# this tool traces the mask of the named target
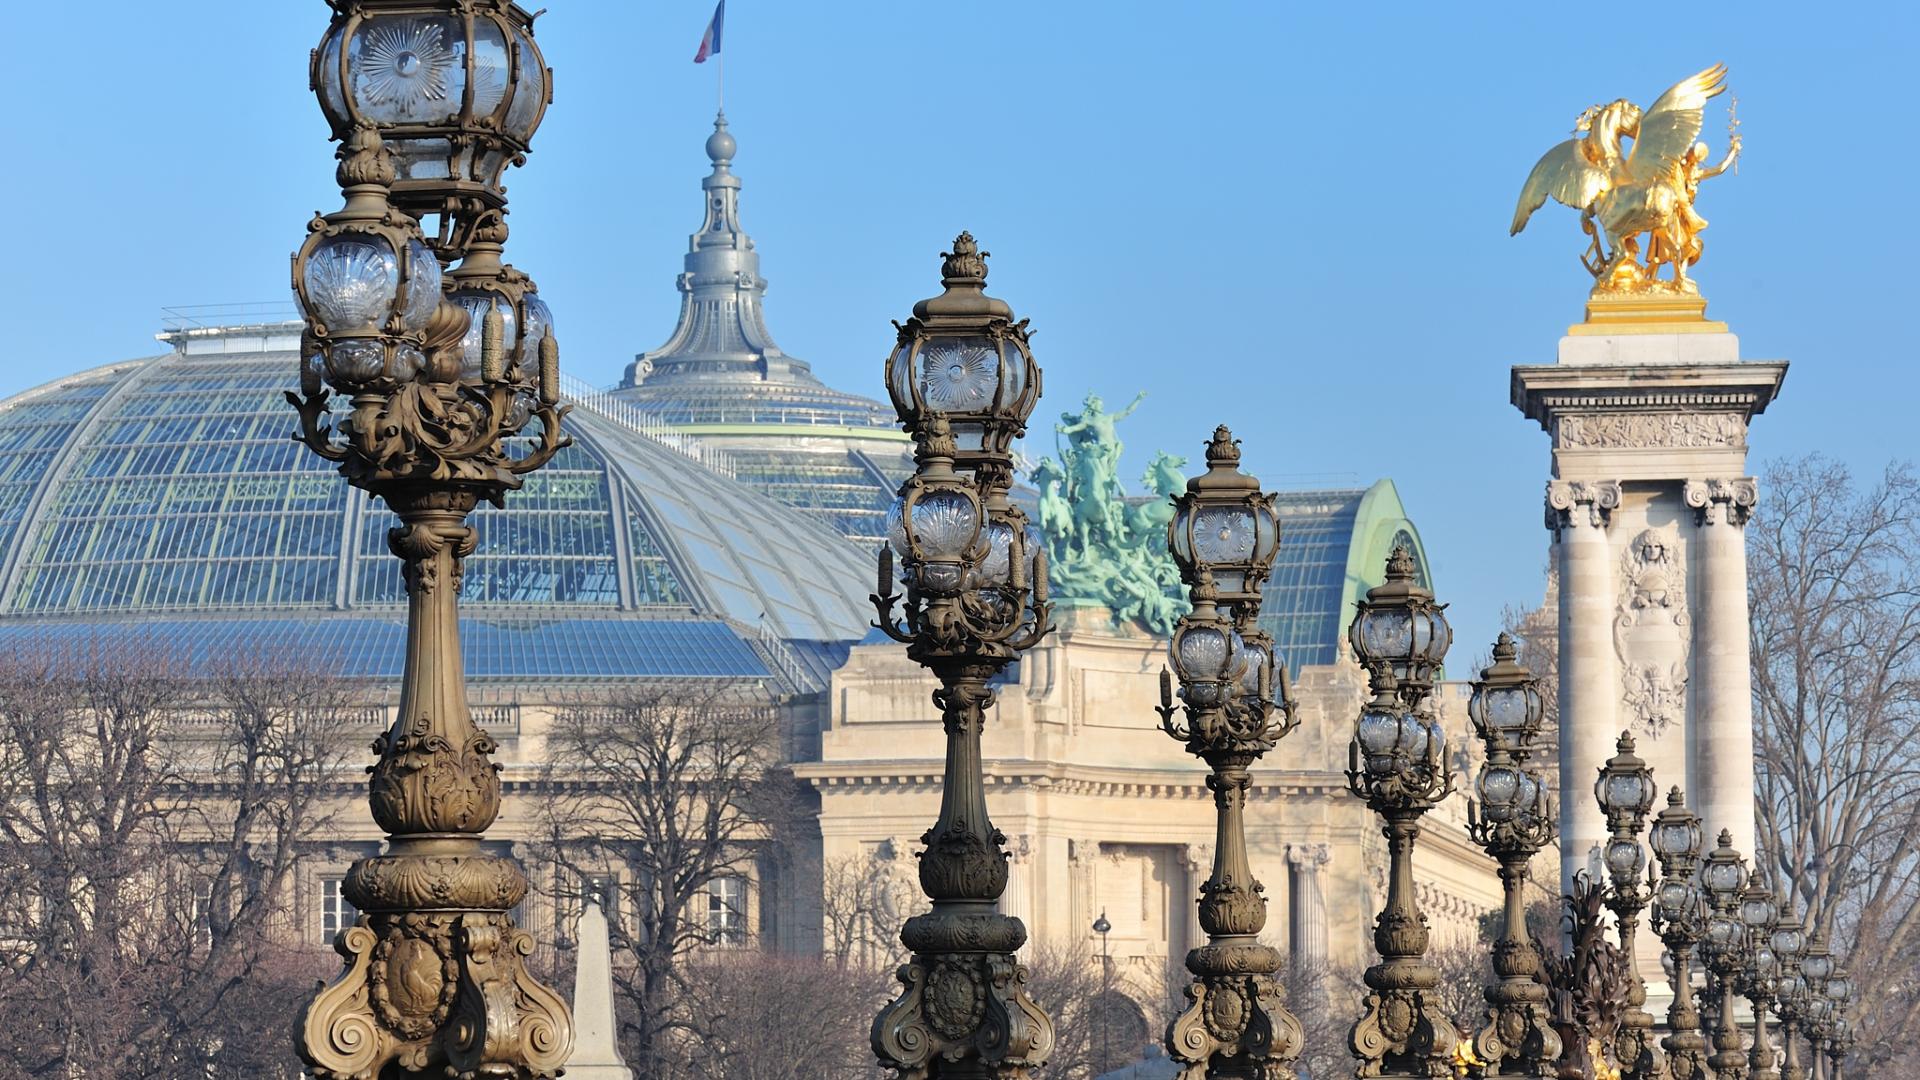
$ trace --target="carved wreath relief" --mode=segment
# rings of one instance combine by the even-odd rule
[[[1691,639],[1690,617],[1687,611],[1684,566],[1678,554],[1676,529],[1669,527],[1645,529],[1622,552],[1621,594],[1614,626],[1614,641],[1621,666],[1624,700],[1636,729],[1655,736],[1682,719]]]

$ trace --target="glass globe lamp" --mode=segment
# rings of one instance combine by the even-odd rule
[[[533,36],[533,17],[516,4],[495,0],[457,5],[447,0],[334,0],[335,15],[311,61],[310,83],[337,138],[343,139],[361,122],[374,124],[391,148],[398,173],[394,189],[394,204],[416,215],[445,212],[457,204],[491,209],[505,203],[501,174],[527,151],[550,98],[551,76]]]
[[[948,420],[956,442],[956,464],[961,470],[986,468],[994,484],[1011,484],[1011,443],[1022,434],[1039,397],[1041,376],[1028,346],[1025,320],[1015,324],[1009,305],[984,293],[987,253],[980,251],[970,234],[963,232],[943,259],[943,294],[915,304],[912,318],[900,326],[896,344],[885,364],[885,383],[903,427],[911,431],[937,412]]]
[[[1240,450],[1228,427],[1218,426],[1206,449],[1207,472],[1189,480],[1185,492],[1174,497],[1174,513],[1168,524],[1168,548],[1185,581],[1191,583],[1202,570],[1212,575],[1222,604],[1238,607],[1259,604],[1261,584],[1266,580],[1278,549],[1279,527],[1271,496],[1261,492],[1257,481],[1239,470]]]
[[[960,593],[970,577],[968,564],[984,561],[981,503],[967,484],[955,482],[909,483],[905,494],[896,499],[887,516],[888,541],[903,560],[911,582],[922,591],[932,596],[950,596]]]
[[[1777,904],[1770,890],[1756,882],[1750,885],[1741,897],[1738,908],[1738,917],[1749,929],[1757,931],[1767,928],[1777,916]]]
[[[1790,963],[1801,958],[1806,951],[1807,941],[1806,933],[1798,922],[1779,924],[1772,933],[1770,943],[1774,951],[1785,961]]]
[[[1635,754],[1635,743],[1630,733],[1623,732],[1616,742],[1617,752],[1601,769],[1595,783],[1596,799],[1611,828],[1616,830],[1637,829],[1651,808],[1657,793],[1651,771],[1646,762]]]
[[[1690,881],[1670,877],[1661,882],[1655,894],[1655,902],[1664,917],[1675,920],[1682,919],[1697,909],[1698,893]]]
[[[1827,998],[1839,1005],[1843,1006],[1852,999],[1853,987],[1851,978],[1843,972],[1836,971],[1829,979],[1827,985]]]
[[[1170,643],[1169,652],[1172,667],[1182,686],[1183,699],[1192,706],[1204,708],[1227,704],[1243,674],[1247,661],[1240,638],[1208,601],[1199,598],[1193,612],[1180,623]]]
[[[1732,847],[1731,834],[1723,829],[1714,850],[1707,857],[1701,871],[1701,880],[1716,907],[1726,911],[1737,905],[1740,892],[1746,884],[1747,871],[1739,855]]]
[[[1617,838],[1608,842],[1605,849],[1604,860],[1606,867],[1616,882],[1636,882],[1645,868],[1645,853],[1643,847],[1635,840],[1628,838]]]
[[[394,212],[387,193],[393,172],[390,159],[376,132],[363,125],[340,149],[338,175],[346,202],[340,210],[310,222],[308,235],[292,258],[292,289],[304,319],[308,361],[302,365],[302,390],[313,394],[321,377],[344,395],[394,387],[421,374],[425,363],[424,345],[444,299],[442,268],[411,217]]]
[[[1419,583],[1412,553],[1406,547],[1395,547],[1387,561],[1385,582],[1369,590],[1349,628],[1349,640],[1357,660],[1370,672],[1389,671],[1403,690],[1418,698],[1428,691],[1452,641],[1452,631],[1443,614],[1444,605],[1435,603],[1432,592]]]
[[[1537,680],[1528,669],[1517,662],[1517,644],[1510,634],[1502,632],[1494,645],[1492,662],[1473,683],[1468,705],[1469,716],[1482,740],[1492,749],[1497,742],[1524,758],[1531,750],[1544,716],[1544,704]]]
[[[1666,806],[1656,817],[1649,833],[1649,843],[1666,873],[1678,877],[1689,877],[1698,861],[1703,835],[1699,817],[1686,808],[1681,790],[1675,785],[1668,793]]]

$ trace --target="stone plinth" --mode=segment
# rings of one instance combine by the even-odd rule
[[[1787,370],[1784,362],[1742,362],[1737,338],[1708,323],[1690,322],[1661,333],[1658,325],[1583,324],[1560,342],[1557,364],[1513,367],[1511,401],[1552,436],[1552,471],[1545,510],[1559,579],[1562,876],[1564,886],[1607,834],[1591,789],[1621,730],[1632,730],[1662,789],[1679,783],[1712,836],[1727,827],[1744,853],[1754,850],[1753,754],[1744,525],[1758,497],[1747,471],[1748,424],[1774,399]]]

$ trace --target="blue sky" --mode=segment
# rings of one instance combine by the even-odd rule
[[[1050,447],[1049,421],[1092,388],[1116,403],[1150,392],[1123,430],[1133,475],[1156,447],[1192,455],[1222,420],[1244,437],[1249,468],[1276,487],[1393,477],[1424,535],[1466,659],[1483,652],[1503,605],[1538,600],[1547,538],[1540,525],[1547,437],[1508,405],[1508,366],[1550,361],[1587,288],[1573,212],[1549,205],[1519,239],[1505,233],[1525,173],[1586,105],[1623,96],[1647,105],[1668,85],[1716,61],[1728,62],[1747,147],[1739,174],[1708,183],[1702,289],[1751,357],[1794,361],[1781,400],[1755,425],[1755,459],[1823,450],[1866,472],[1915,453],[1911,285],[1917,242],[1911,72],[1920,20],[1913,6],[1640,4],[1578,6],[1039,3],[789,3],[731,0],[724,53],[746,224],[761,246],[773,334],[832,384],[877,396],[890,323],[937,286],[937,253],[964,227],[992,251],[992,290],[1032,320],[1047,381],[1034,443]],[[337,206],[325,126],[306,86],[306,59],[327,21],[321,2],[217,0],[189,5],[104,2],[76,34],[70,9],[31,4],[11,17],[18,42],[4,74],[13,157],[0,179],[10,209],[4,283],[14,347],[0,366],[0,395],[88,365],[152,352],[162,306],[285,299],[287,258],[312,211]],[[536,277],[557,314],[565,366],[590,382],[611,382],[633,354],[664,341],[679,303],[671,283],[700,210],[701,147],[713,112],[713,67],[690,64],[710,3],[553,0],[537,31],[556,74],[556,98],[526,167],[511,174],[511,259]],[[1717,154],[1725,141],[1721,98],[1706,129]]]

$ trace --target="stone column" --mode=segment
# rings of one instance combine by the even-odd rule
[[[1032,871],[1032,845],[1028,836],[1022,835],[1008,841],[1008,881],[999,903],[1001,913],[1021,920],[1028,929],[1028,944],[1032,943],[1034,931],[1031,913]]]
[[[1184,935],[1179,952],[1175,954],[1176,964],[1184,962],[1185,952],[1206,943],[1206,934],[1200,924],[1198,903],[1201,896],[1200,888],[1210,875],[1214,856],[1214,845],[1210,843],[1190,843],[1183,845],[1181,862],[1185,875],[1180,901],[1181,916],[1176,920]]]
[[[1724,828],[1732,832],[1734,846],[1742,852],[1755,853],[1753,730],[1749,619],[1744,526],[1757,500],[1757,485],[1752,478],[1688,480],[1684,499],[1695,511],[1700,551],[1696,561],[1699,598],[1696,707],[1692,712],[1690,793],[1709,837]]]
[[[1616,604],[1612,551],[1606,534],[1611,514],[1621,501],[1618,482],[1553,480],[1547,486],[1547,526],[1557,533],[1559,584],[1558,630],[1560,646],[1559,701],[1561,796],[1560,800],[1561,888],[1570,892],[1574,873],[1587,867],[1589,849],[1607,839],[1606,823],[1590,791],[1594,777],[1611,753],[1618,730],[1619,680],[1611,632]]]
[[[1297,967],[1311,967],[1324,964],[1328,956],[1328,928],[1324,896],[1324,868],[1331,860],[1330,846],[1324,843],[1287,846],[1286,852],[1289,869],[1290,898],[1289,913],[1289,960]]]
[[[1068,843],[1069,867],[1072,893],[1071,916],[1072,924],[1068,929],[1070,941],[1085,941],[1094,920],[1097,902],[1097,884],[1094,865],[1100,853],[1100,842],[1088,839],[1070,839]]]

